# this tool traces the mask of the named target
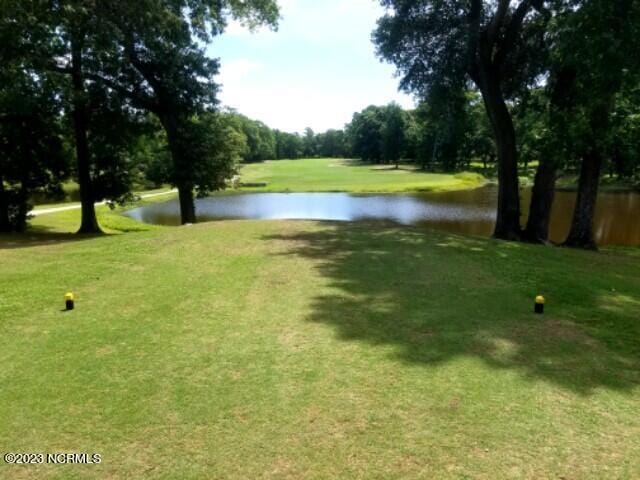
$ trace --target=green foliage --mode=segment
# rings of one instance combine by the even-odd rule
[[[276,143],[276,159],[293,159],[302,158],[304,151],[304,142],[298,133],[289,133],[276,130],[274,132]]]
[[[131,199],[131,193],[135,179],[137,156],[135,152],[139,139],[148,127],[139,113],[128,109],[119,96],[95,84],[87,89],[88,103],[91,114],[88,132],[88,136],[94,197],[95,202],[106,200],[117,203],[123,203]]]
[[[304,131],[303,138],[303,155],[307,158],[311,158],[317,155],[318,151],[317,137],[314,132],[311,128],[307,127]]]
[[[406,154],[406,131],[407,127],[406,114],[398,104],[390,104],[386,109],[386,115],[385,122],[382,129],[382,140],[381,147],[383,160],[388,163],[395,163],[397,167],[400,160]]]
[[[473,148],[480,146],[480,142],[475,137],[480,136],[479,130],[481,125],[474,116],[478,99],[465,91],[444,89],[433,89],[430,94],[428,100],[420,104],[415,114],[419,135],[418,139],[419,145],[418,157],[423,167],[429,166],[434,169],[438,164],[444,171],[452,171],[460,169],[468,165],[474,155],[480,155]]]
[[[351,122],[347,127],[347,133],[350,139],[352,152],[354,156],[368,162],[380,163],[383,159],[383,132],[386,121],[386,107],[369,106],[359,113],[355,113]]]
[[[561,114],[571,117],[570,126],[561,132],[573,146],[572,151],[574,158],[581,158],[586,151],[600,151],[603,157],[611,157],[614,149],[614,121],[612,115],[617,103],[621,106],[627,93],[627,102],[634,103],[632,92],[640,80],[640,65],[637,61],[637,55],[640,50],[640,5],[632,0],[622,0],[615,2],[600,0],[584,0],[580,8],[566,13],[554,32],[555,38],[552,69],[570,69],[573,73],[572,84]]]
[[[244,136],[246,145],[242,155],[243,161],[250,162],[255,162],[276,158],[276,140],[274,132],[262,122],[251,119],[241,114],[231,111],[221,113],[221,120],[227,124],[236,132]]]
[[[168,184],[176,185],[186,178],[193,182],[198,195],[203,196],[226,187],[227,180],[235,174],[237,165],[241,162],[246,151],[246,136],[231,125],[228,115],[210,112],[192,117],[179,133],[180,144],[177,146],[185,152],[183,158],[186,166],[176,165],[169,156],[165,136],[159,131],[145,137],[145,145],[151,152],[158,152],[159,155],[152,153],[153,157],[147,160],[145,171],[147,179],[157,185]]]
[[[343,130],[330,129],[325,132],[316,135],[317,154],[321,157],[343,158],[347,158],[351,156],[348,140],[347,136]]]
[[[383,107],[371,106],[361,112],[354,114],[353,121],[347,126],[346,135],[350,144],[350,152],[346,145],[342,147],[357,158],[376,163],[395,163],[401,159],[407,159],[421,165],[423,169],[454,171],[467,168],[473,159],[482,160],[485,164],[495,160],[495,149],[490,128],[482,103],[477,94],[470,92],[445,89],[434,89],[428,99],[420,104],[415,111],[404,111],[398,105],[392,104]]]
[[[401,87],[426,99],[432,89],[463,90],[469,78],[480,85],[485,83],[479,72],[490,63],[496,69],[506,97],[511,97],[545,70],[541,60],[545,58],[544,37],[550,8],[557,3],[572,3],[567,0],[510,2],[478,0],[463,2],[452,0],[429,0],[416,2],[409,0],[379,0],[388,11],[379,21],[373,39],[380,57],[394,64],[402,76]]]
[[[527,162],[542,159],[561,170],[576,170],[587,151],[598,151],[620,177],[631,178],[638,164],[637,152],[640,141],[636,132],[634,114],[640,106],[637,86],[640,78],[635,53],[640,50],[637,32],[639,13],[637,2],[609,2],[598,0],[588,0],[558,11],[550,29],[549,79],[546,85],[532,89],[521,96],[514,108],[522,161]]]
[[[630,179],[636,177],[636,181],[639,186],[640,184],[640,82],[627,82],[616,96],[612,114],[611,124],[612,146],[611,167],[621,179]]]
[[[61,182],[68,170],[68,157],[62,139],[62,131],[59,112],[60,102],[56,95],[56,84],[50,76],[36,75],[22,63],[6,57],[0,75],[0,231],[24,230],[30,208],[29,199],[37,192],[53,195],[61,192]]]
[[[131,152],[133,169],[133,180],[136,185],[144,189],[153,188],[157,188],[166,183],[170,177],[171,157],[167,143],[166,134],[155,117],[150,115],[145,118],[143,133],[137,137]]]

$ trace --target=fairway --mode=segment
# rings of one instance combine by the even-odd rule
[[[0,445],[3,451],[101,453],[100,465],[0,465],[0,479],[302,478],[317,479],[458,478],[638,478],[640,474],[640,323],[640,259],[635,248],[596,253],[514,244],[388,225],[281,221],[225,221],[180,228],[147,227],[100,208],[101,222],[110,229],[131,232],[95,238],[61,233],[74,230],[79,212],[44,215],[36,220],[37,234],[0,237],[0,315],[2,331],[0,338]],[[533,298],[542,292],[547,298],[547,313],[533,316]],[[64,313],[63,293],[76,293],[76,310]]]
[[[0,438],[0,480],[640,480],[640,61],[640,0],[520,1],[191,0],[112,2],[8,0],[0,8]]]
[[[241,182],[251,184],[267,183],[266,187],[248,188],[252,191],[261,191],[284,192],[288,191],[305,192],[325,192],[329,191],[362,193],[371,192],[379,193],[390,192],[440,192],[478,187],[486,182],[481,175],[472,173],[442,174],[424,172],[413,166],[401,166],[397,171],[393,165],[373,165],[352,160],[316,158],[316,159],[282,160],[267,161],[243,166],[240,172]]]

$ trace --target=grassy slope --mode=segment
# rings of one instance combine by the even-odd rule
[[[437,174],[421,172],[413,167],[404,166],[397,170],[392,167],[362,164],[354,161],[334,159],[305,159],[303,160],[279,160],[245,165],[241,171],[241,181],[247,183],[268,183],[265,188],[251,188],[252,191],[288,191],[309,192],[332,191],[369,192],[441,191],[478,187],[485,181],[480,175],[468,173],[454,174]]]
[[[611,250],[599,254],[496,242],[376,224],[228,221],[181,228],[141,227],[101,208],[102,222],[117,230],[142,230],[132,233],[95,238],[43,232],[50,226],[58,232],[75,228],[78,211],[37,218],[39,235],[0,237],[0,365],[0,451],[97,451],[105,460],[99,466],[0,466],[0,479],[148,478],[368,478],[638,478],[640,474],[640,258],[635,250]],[[531,315],[533,297],[540,292],[549,298],[545,317]],[[63,292],[75,291],[79,301],[73,313],[61,313]]]

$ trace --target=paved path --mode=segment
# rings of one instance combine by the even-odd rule
[[[43,209],[37,209],[30,212],[30,215],[34,216],[53,213],[65,211],[72,210],[80,209],[81,206],[79,202],[67,205],[58,207]],[[142,199],[151,198],[177,192],[177,188],[172,190],[156,193],[138,195]],[[106,204],[106,202],[99,202],[95,205],[102,205]]]

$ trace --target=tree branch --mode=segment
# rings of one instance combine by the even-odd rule
[[[483,4],[482,0],[470,0],[470,7],[467,19],[470,29],[467,49],[468,61],[468,71],[473,80],[475,81],[477,77],[477,68],[476,59],[480,41],[480,27],[483,8]]]
[[[67,67],[63,67],[56,65],[47,65],[46,69],[53,72],[63,74],[70,75],[72,72],[71,68]]]
[[[493,18],[488,27],[488,38],[491,43],[495,44],[506,16],[508,12],[511,0],[500,0],[495,14]]]
[[[114,81],[97,74],[90,73],[86,73],[85,76],[90,79],[103,84],[131,100],[137,107],[147,110],[154,113],[157,109],[155,102],[145,95],[135,90],[130,90]]]
[[[511,18],[504,35],[497,46],[497,49],[495,57],[495,63],[499,65],[503,62],[508,52],[514,43],[517,36],[521,31],[525,19],[527,15],[531,10],[535,3],[540,6],[542,2],[539,0],[522,0],[516,9]]]

